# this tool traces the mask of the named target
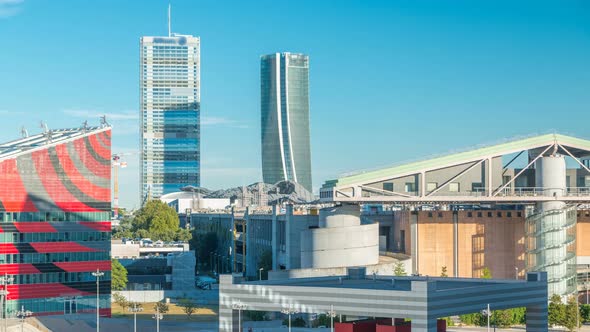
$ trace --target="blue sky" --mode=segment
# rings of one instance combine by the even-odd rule
[[[590,138],[590,1],[420,1],[321,0],[274,1],[172,0],[172,31],[202,37],[202,185],[213,189],[252,183],[261,179],[260,160],[259,55],[281,51],[302,52],[310,55],[312,159],[314,188],[343,172],[377,167],[515,136],[554,131]],[[39,121],[45,120],[51,128],[78,126],[84,119],[97,124],[99,114],[107,114],[114,131],[113,152],[138,151],[139,65],[139,38],[143,35],[166,35],[166,0],[118,1],[0,0],[0,123],[0,142],[16,138],[23,124],[32,132],[40,131]],[[138,205],[138,156],[128,156],[129,167],[121,172],[121,205],[131,207]]]

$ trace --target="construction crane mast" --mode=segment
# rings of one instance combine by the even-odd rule
[[[122,156],[127,156],[136,155],[140,152],[129,152],[127,153],[123,153],[113,154],[112,158],[113,180],[114,178],[113,189],[113,198],[114,218],[116,219],[118,218],[119,198],[119,180],[118,178],[119,168],[127,168],[127,162],[122,160]]]

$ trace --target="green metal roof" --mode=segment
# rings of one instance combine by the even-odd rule
[[[544,135],[521,139],[499,144],[447,155],[426,160],[365,172],[326,181],[322,188],[340,187],[338,186],[375,182],[387,177],[393,178],[400,174],[405,174],[433,168],[443,168],[447,165],[458,164],[463,161],[467,162],[491,156],[499,156],[519,151],[527,150],[550,145],[556,142],[565,146],[583,150],[590,151],[590,141],[588,140],[557,134],[548,134]]]

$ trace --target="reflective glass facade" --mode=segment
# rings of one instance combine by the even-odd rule
[[[198,37],[188,36],[175,36],[171,37],[141,37],[141,66],[140,80],[141,92],[141,143],[142,147],[141,164],[141,182],[142,203],[148,197],[157,198],[167,193],[178,191],[180,187],[188,185],[200,186],[200,41]]]
[[[91,273],[99,269],[105,274],[100,280],[100,310],[102,315],[110,315],[110,253],[111,227],[110,223],[111,205],[111,128],[72,130],[60,138],[25,138],[13,145],[19,145],[28,140],[35,141],[16,155],[0,159],[0,272],[14,279],[7,287],[8,293],[6,307],[9,318],[23,307],[36,315],[65,314],[81,312],[96,312],[96,279]]]
[[[309,57],[303,54],[281,53],[262,56],[261,61],[261,134],[263,179],[265,183],[274,184],[283,180],[289,180],[299,183],[308,190],[312,192],[309,112]]]

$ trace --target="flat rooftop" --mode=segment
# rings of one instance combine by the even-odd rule
[[[248,285],[285,286],[319,287],[354,289],[392,290],[401,291],[410,291],[412,282],[436,282],[436,289],[439,291],[464,289],[478,287],[486,288],[491,284],[513,284],[518,283],[525,284],[526,280],[498,279],[460,278],[428,277],[424,276],[382,276],[359,278],[344,276],[339,277],[329,276],[331,277],[302,278],[275,280],[244,282],[238,283]]]

